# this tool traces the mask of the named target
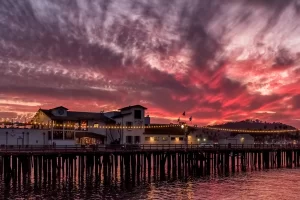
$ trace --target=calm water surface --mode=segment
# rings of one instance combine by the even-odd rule
[[[0,191],[0,199],[81,199],[133,199],[137,200],[148,199],[209,199],[213,200],[220,199],[220,200],[251,199],[256,200],[261,199],[265,200],[284,199],[300,199],[300,193],[299,185],[300,181],[300,169],[276,169],[274,170],[239,173],[226,177],[210,177],[193,179],[148,183],[144,182],[137,186],[133,187],[120,183],[116,183],[106,187],[102,182],[88,177],[85,181],[78,182],[67,180],[60,180],[60,182],[50,182],[52,183],[43,182],[38,184],[33,181],[28,183],[19,182],[5,185],[3,180],[1,180]]]

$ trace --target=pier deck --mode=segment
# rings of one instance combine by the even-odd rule
[[[134,181],[138,176],[150,177],[154,175],[163,179],[167,176],[192,176],[207,175],[221,171],[226,173],[250,169],[265,169],[287,167],[300,167],[300,145],[261,145],[257,144],[253,145],[210,145],[204,146],[196,145],[148,145],[104,146],[31,146],[0,146],[0,176],[18,178],[21,176],[30,177],[33,171],[34,177],[48,176],[50,173],[53,178],[57,177],[66,170],[70,173],[68,176],[77,176],[83,169],[87,173],[105,177],[117,176]],[[80,171],[75,169],[80,168]]]
[[[15,146],[11,145],[7,146],[0,146],[0,155],[13,155],[30,154],[35,155],[48,154],[81,153],[127,153],[131,152],[134,153],[157,152],[155,153],[162,152],[208,152],[212,153],[215,152],[242,151],[247,151],[251,152],[256,151],[263,151],[286,150],[300,150],[300,145],[295,145],[291,144],[287,145],[266,145],[262,144],[248,145],[211,145],[203,146],[194,144],[190,145],[173,145],[148,144],[144,145],[115,145],[83,146],[48,146],[44,145],[40,146],[39,145],[27,146]]]

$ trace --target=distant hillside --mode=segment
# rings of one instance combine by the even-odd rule
[[[209,126],[209,127],[218,128],[235,129],[248,130],[292,130],[297,128],[278,122],[265,122],[257,120],[243,120],[245,121],[229,122],[224,124],[214,125]],[[221,138],[225,138],[234,136],[239,133],[238,132],[234,132],[218,130],[207,129],[203,128],[205,129],[198,129],[195,133],[198,137],[202,138],[206,138],[207,140],[216,142]],[[249,133],[247,134],[251,134],[254,137],[256,141],[266,141],[273,142],[276,140],[298,139],[300,139],[296,133],[297,137],[292,135],[295,135],[293,134],[289,134],[289,133],[277,135],[278,134],[269,134],[269,136],[266,135],[268,134]]]
[[[224,124],[216,125],[209,126],[212,127],[219,128],[238,129],[257,130],[287,130],[296,129],[295,127],[278,122],[274,122],[270,123],[271,122],[265,122],[258,120],[251,120],[249,119],[247,120],[235,122],[229,122]]]

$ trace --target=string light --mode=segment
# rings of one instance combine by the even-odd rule
[[[300,130],[298,129],[282,130],[250,130],[246,129],[248,130],[242,129],[230,129],[222,128],[206,127],[201,127],[201,129],[206,129],[219,131],[232,132],[237,132],[254,133],[281,133],[296,132]]]
[[[81,125],[66,124],[62,124],[48,123],[42,123],[38,122],[34,121],[36,122],[31,122],[21,123],[26,126],[35,125],[49,126],[49,128],[61,127],[66,128],[76,128],[80,129],[84,128],[101,129],[143,129],[162,128],[166,128],[179,127],[182,125],[180,124],[157,125],[139,126],[121,126],[111,125],[97,126],[97,127],[85,125],[81,126]],[[296,132],[300,131],[300,129],[280,130],[258,130],[238,129],[218,128],[205,126],[201,127],[193,126],[196,128],[200,129],[204,129],[218,131],[233,132],[254,133],[283,133]],[[2,122],[0,122],[0,124],[9,122],[9,119],[2,118]],[[186,124],[184,124],[184,126],[189,126]]]
[[[181,126],[177,124],[168,125],[164,125],[156,126],[158,125],[140,126],[125,126],[107,125],[95,127],[91,125],[89,126],[85,125],[81,126],[82,125],[64,124],[57,124],[53,123],[53,127],[64,127],[77,128],[75,127],[81,128],[85,128],[102,129],[136,129],[153,128],[164,128],[173,127],[177,127]],[[33,122],[21,123],[25,126],[35,125],[48,126],[51,128],[52,127],[52,123],[44,123],[36,122],[37,121]],[[7,121],[2,121],[0,124],[5,122]]]

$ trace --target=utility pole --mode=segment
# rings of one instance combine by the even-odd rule
[[[53,132],[54,126],[54,122],[55,121],[51,120],[52,124],[51,133],[51,145],[53,145]]]
[[[182,124],[181,127],[183,129],[185,138],[185,146],[184,144],[185,148],[185,152],[187,149],[188,140],[187,135],[187,125],[186,124]]]

